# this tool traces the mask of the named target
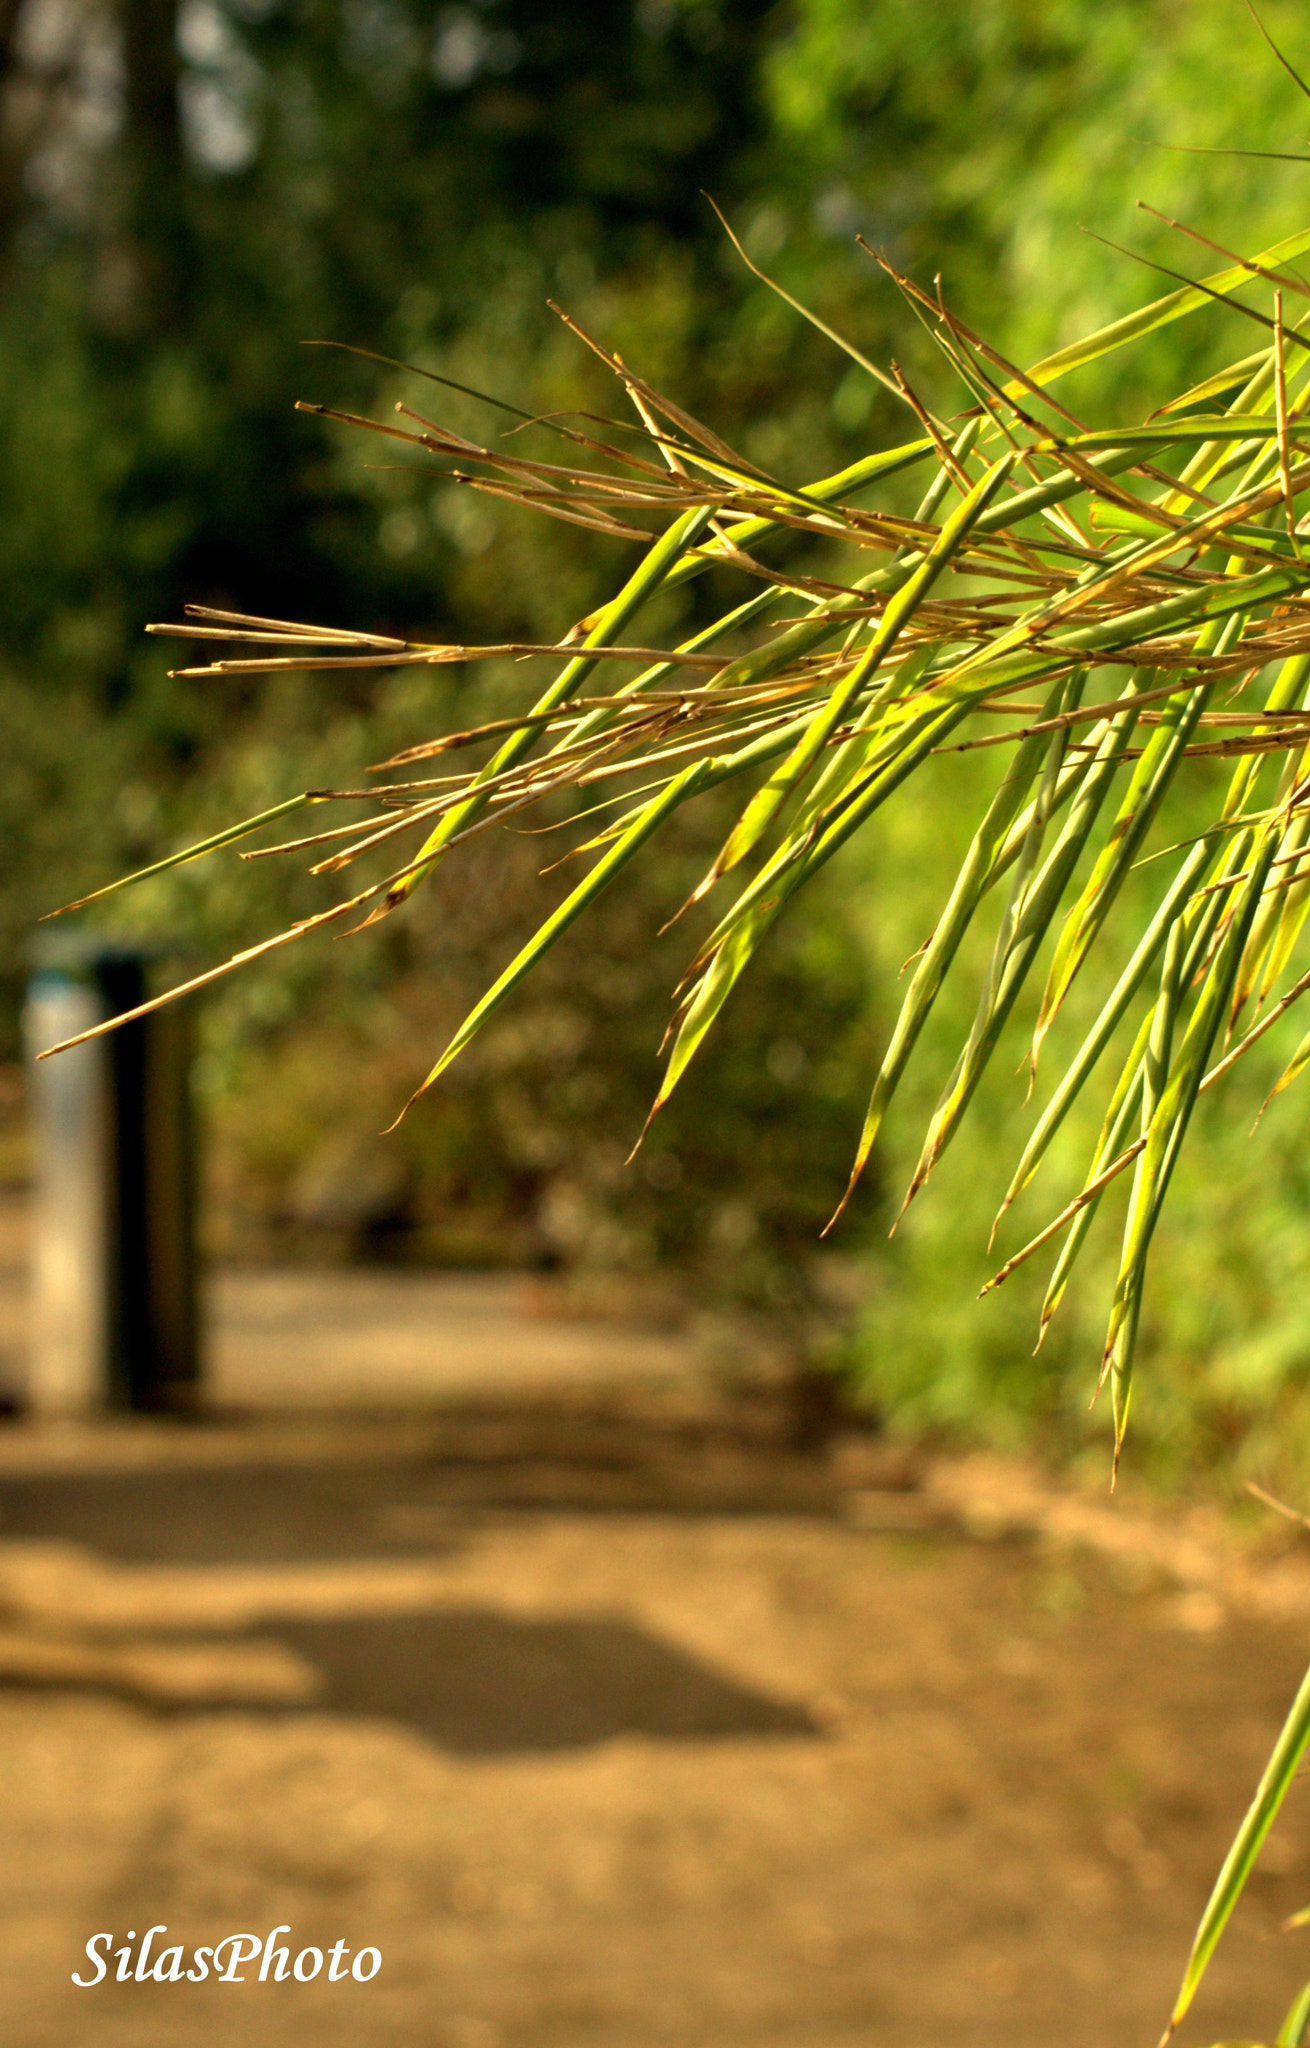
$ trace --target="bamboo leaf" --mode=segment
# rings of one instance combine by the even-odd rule
[[[1189,685],[1167,701],[1156,729],[1148,741],[1135,768],[1106,843],[1095,862],[1081,894],[1068,913],[1056,947],[1034,1034],[1031,1062],[1036,1065],[1043,1040],[1105,920],[1164,795],[1210,693],[1203,686]],[[1140,679],[1142,689],[1149,688],[1154,676],[1147,670]]]
[[[1208,842],[1202,842],[1191,850],[1124,969],[1086,1038],[1071,1062],[1027,1144],[998,1213],[997,1222],[1031,1180],[1051,1142],[1132,1001],[1175,921],[1182,915],[1211,857]]]
[[[1117,1115],[1096,1155],[1068,1233],[1050,1277],[1041,1307],[1035,1351],[1040,1348],[1050,1323],[1064,1295],[1075,1264],[1095,1220],[1105,1188],[1108,1168],[1122,1156],[1127,1165],[1125,1141],[1128,1129],[1138,1114],[1143,1076],[1139,1060],[1134,1084],[1127,1089]],[[1027,1249],[1007,1262],[1006,1272],[1012,1270],[1027,1253]],[[1033,1250],[1048,1236],[1044,1233],[1032,1243]]]
[[[1259,979],[1262,1001],[1283,970],[1307,911],[1309,877],[1287,886],[1293,869],[1287,864],[1310,844],[1310,814],[1299,814],[1278,840],[1277,858],[1257,911],[1236,981],[1228,1028],[1232,1032]]]
[[[846,1192],[828,1228],[841,1215],[861,1175],[918,1038],[938,996],[946,974],[979,905],[997,878],[998,858],[1006,844],[1011,827],[1038,773],[1049,743],[1044,735],[1031,735],[1017,750],[959,871],[952,892],[907,991],[873,1089]],[[1066,694],[1063,682],[1052,690],[1043,713],[1051,716]]]
[[[798,498],[812,501],[817,509],[835,504],[920,463],[936,453],[936,443],[926,436],[893,449],[866,457],[831,476],[799,488]],[[724,542],[716,540],[700,545],[694,554],[688,554],[671,571],[665,582],[669,589],[704,573],[718,555],[721,559],[727,552]],[[763,515],[741,521],[733,528],[732,547],[738,551],[777,529],[778,521]]]
[[[583,648],[608,645],[653,592],[667,581],[669,572],[708,527],[713,507],[697,506],[680,516],[652,547],[617,596],[598,615],[582,644]],[[445,816],[428,837],[406,877],[385,897],[384,910],[392,909],[421,883],[447,843],[477,817],[486,799],[478,794],[476,787],[465,803]],[[532,707],[533,715],[549,711],[573,693],[597,664],[584,650],[570,661],[556,680]],[[475,781],[487,781],[521,759],[535,736],[535,728],[527,727],[505,742]]]
[[[1150,1114],[1146,1146],[1137,1166],[1103,1357],[1102,1378],[1110,1374],[1115,1415],[1115,1464],[1121,1452],[1131,1392],[1133,1357],[1142,1286],[1149,1247],[1216,1034],[1230,1002],[1240,960],[1274,846],[1273,834],[1267,832],[1246,883],[1242,884],[1225,933],[1192,1012],[1175,1067]]]
[[[1291,1058],[1266,1098],[1262,1108],[1267,1108],[1269,1103],[1296,1080],[1310,1063],[1310,1032],[1306,1033],[1298,1045]]]
[[[1144,1136],[1131,1146],[1126,1143],[1129,1127],[1139,1112],[1146,1081],[1146,1058],[1155,1024],[1158,994],[1140,1021],[1131,1050],[1122,1067],[1102,1123],[1082,1192],[1058,1217],[1009,1260],[981,1291],[990,1292],[1062,1228],[1072,1226],[1049,1283],[1041,1314],[1037,1347],[1041,1344],[1107,1187],[1146,1148]],[[1223,914],[1223,898],[1217,893],[1196,897],[1193,884],[1212,857],[1208,841],[1203,841],[1193,852],[1170,892],[1171,917],[1162,920],[1149,956],[1153,957],[1178,916],[1187,919],[1187,946],[1179,985],[1190,988],[1207,954],[1211,937]],[[1220,858],[1235,863],[1236,855],[1231,847]]]
[[[1310,1738],[1310,1670],[1304,1678],[1279,1735],[1252,1802],[1238,1829],[1201,1918],[1169,2024],[1162,2039],[1161,2048],[1187,2013],[1210,1960],[1294,1778]]]
[[[1107,841],[1063,927],[1042,1000],[1033,1042],[1032,1063],[1036,1066],[1043,1040],[1104,924],[1216,687],[1198,679],[1188,679],[1182,689],[1165,703],[1158,724],[1136,766]],[[1239,611],[1223,622],[1211,622],[1202,628],[1197,641],[1197,655],[1225,653],[1240,638],[1247,616]],[[1140,680],[1141,689],[1149,688],[1151,677],[1145,673]]]
[[[1125,707],[1111,725],[1102,742],[1093,766],[1074,800],[1070,816],[1040,875],[1017,901],[1012,893],[1013,919],[1003,924],[988,984],[981,997],[971,1034],[930,1122],[918,1164],[905,1199],[907,1205],[925,1183],[942,1152],[953,1137],[1031,967],[1131,737],[1138,711],[1125,691]]]
[[[1306,1983],[1297,1995],[1287,2013],[1276,2037],[1275,2048],[1303,2048],[1307,2033],[1310,2029],[1310,1983]]]
[[[470,1043],[485,1022],[563,933],[597,897],[671,813],[703,787],[708,763],[696,763],[684,770],[643,812],[516,956],[460,1026],[442,1054],[404,1107],[408,1109]]]
[[[45,915],[46,919],[61,916],[83,908],[114,893],[237,841],[254,831],[311,803],[324,800],[317,792],[309,792],[294,796],[254,816],[101,887]]]
[[[1184,287],[1098,330],[1081,341],[1054,353],[1029,369],[1030,380],[1045,387],[1061,377],[1101,359],[1120,348],[1209,305],[1213,293],[1228,294],[1252,282],[1252,271],[1243,264],[1206,277],[1198,286]],[[1263,267],[1287,261],[1310,250],[1310,228],[1282,240],[1252,260]],[[1008,396],[1022,399],[1025,387],[1016,382],[1006,387]]]
[[[938,536],[917,567],[889,599],[861,657],[812,720],[790,756],[750,802],[710,872],[709,881],[730,870],[757,843],[782,805],[807,774],[873,673],[889,655],[901,633],[1009,475],[1016,459],[1008,454],[995,461],[944,524]]]
[[[966,714],[967,706],[958,706],[919,719],[896,755],[848,797],[840,798],[829,809],[837,813],[821,833],[816,825],[793,836],[737,901],[703,950],[701,960],[705,963],[694,995],[686,1006],[651,1115],[669,1098],[752,955],[793,894],[836,853],[853,831],[914,771],[940,738]]]

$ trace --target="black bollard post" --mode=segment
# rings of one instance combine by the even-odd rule
[[[167,1007],[49,1060],[36,1061],[36,1052],[146,999],[148,957],[146,950],[63,935],[39,949],[29,987],[24,1027],[31,1060],[38,1185],[34,1330],[27,1403],[35,1414],[83,1414],[101,1410],[187,1413],[195,1408],[199,1389],[194,1146],[190,1100],[191,1014],[186,1004]]]

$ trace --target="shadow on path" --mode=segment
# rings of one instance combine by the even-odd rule
[[[524,1619],[471,1607],[428,1614],[277,1624],[276,1639],[301,1654],[322,1676],[321,1706],[341,1714],[398,1719],[444,1750],[470,1755],[576,1749],[633,1733],[660,1740],[819,1735],[822,1729],[806,1709],[741,1685],[621,1617]]]

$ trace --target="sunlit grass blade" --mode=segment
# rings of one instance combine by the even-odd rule
[[[1081,1193],[1067,1208],[1006,1262],[981,1291],[989,1293],[1062,1229],[1070,1230],[1051,1277],[1041,1312],[1038,1342],[1039,1348],[1108,1185],[1145,1150],[1145,1136],[1128,1145],[1128,1133],[1139,1114],[1146,1083],[1146,1055],[1156,1028],[1158,993],[1140,1020],[1131,1049],[1120,1070],[1106,1110]],[[1177,985],[1189,989],[1202,967],[1225,906],[1221,894],[1197,895],[1196,884],[1213,856],[1208,841],[1202,841],[1191,853],[1166,900],[1170,914],[1159,919],[1152,946],[1142,948],[1132,980],[1136,988],[1162,943],[1177,928],[1187,944]],[[1098,1031],[1093,1031],[1065,1080],[1076,1084],[1084,1059],[1094,1054]],[[1122,982],[1108,1006],[1121,1015],[1126,1004]],[[1231,847],[1220,858],[1235,866],[1238,852]],[[1012,1195],[1021,1176],[1016,1172]]]
[[[1131,1392],[1134,1345],[1147,1255],[1209,1055],[1229,1005],[1243,951],[1275,841],[1267,832],[1246,883],[1239,884],[1229,923],[1192,1010],[1175,1065],[1152,1113],[1145,1149],[1137,1165],[1104,1350],[1102,1376],[1110,1376],[1114,1406],[1116,1467],[1122,1446]]]
[[[1067,1235],[1048,1280],[1039,1316],[1035,1351],[1041,1348],[1048,1328],[1064,1296],[1074,1268],[1092,1228],[1108,1182],[1107,1177],[1114,1162],[1121,1160],[1127,1165],[1127,1133],[1138,1116],[1142,1079],[1139,1061],[1135,1084],[1127,1091],[1112,1125],[1097,1153],[1079,1199],[1078,1209],[1070,1220]],[[1055,1232],[1048,1228],[1019,1254],[1007,1261],[1005,1267],[987,1284],[988,1292]]]
[[[1230,1033],[1259,982],[1262,1000],[1282,973],[1305,917],[1310,871],[1302,881],[1291,880],[1305,868],[1304,855],[1310,842],[1310,814],[1298,814],[1279,839],[1276,856],[1239,969],[1228,1026]]]
[[[47,919],[77,911],[112,894],[233,843],[264,826],[307,805],[324,799],[317,792],[298,794],[238,824],[234,825],[103,886],[45,915]]]
[[[1267,1096],[1261,1108],[1267,1108],[1270,1102],[1295,1082],[1310,1064],[1310,1031],[1301,1040]]]
[[[1158,724],[1135,767],[1106,844],[1095,863],[1080,896],[1068,914],[1057,945],[1034,1032],[1032,1062],[1036,1066],[1043,1041],[1075,977],[1099,935],[1209,703],[1215,686],[1193,676],[1163,707]],[[1240,638],[1248,619],[1239,611],[1223,621],[1211,621],[1202,627],[1196,642],[1198,656],[1225,654]],[[1142,689],[1150,688],[1150,677],[1142,677]]]
[[[1043,1041],[1073,981],[1099,934],[1174,776],[1212,691],[1201,684],[1191,684],[1169,701],[1136,766],[1107,841],[1097,859],[1080,896],[1070,910],[1060,934],[1034,1032],[1032,1060],[1035,1067]]]
[[[741,630],[779,602],[785,593],[775,588],[767,588],[681,643],[669,660],[653,665],[613,693],[618,698],[627,698],[650,692],[678,675],[681,656],[699,654],[728,634]],[[591,711],[575,725],[561,745],[574,745],[611,725],[619,714],[616,707]],[[719,687],[732,687],[722,681],[724,671],[718,671]]]
[[[1248,270],[1231,267],[1201,281],[1207,289],[1194,288],[1175,291],[1029,367],[1027,375],[1034,382],[1045,387],[1166,325],[1211,305],[1213,292],[1230,292],[1251,281]],[[925,437],[889,452],[867,458],[830,477],[804,487],[806,495],[820,502],[832,502],[863,489],[934,453],[933,442]],[[1263,264],[1286,261],[1310,249],[1310,231],[1303,231],[1276,244],[1254,259]],[[734,538],[738,545],[748,545],[770,530],[772,522],[762,517],[749,528],[743,526]],[[669,578],[671,585],[701,572],[703,562],[689,559]],[[1121,468],[1145,457],[1149,450],[1124,450],[1120,444]],[[1061,479],[1057,488],[1062,496],[1077,495],[1081,487],[1076,479]],[[1007,394],[1018,399],[1024,396],[1024,386],[1015,383]],[[1207,391],[1197,391],[1195,400],[1212,394]],[[1050,487],[1035,486],[1031,497]],[[1191,393],[1179,403],[1193,402]]]
[[[532,707],[534,712],[548,711],[569,697],[596,667],[596,658],[585,653],[588,646],[606,646],[668,577],[669,571],[704,532],[710,521],[711,507],[696,507],[681,516],[652,547],[617,596],[600,612],[582,644],[582,651],[569,662],[559,677]],[[420,884],[447,843],[476,816],[483,803],[475,789],[464,805],[444,818],[424,842],[407,878],[385,897],[383,910],[392,909]],[[529,727],[504,743],[478,779],[484,781],[520,760],[535,737],[535,728]]]
[[[652,1114],[669,1099],[748,962],[792,895],[824,865],[859,826],[910,776],[938,742],[968,713],[965,703],[920,718],[881,770],[857,779],[857,789],[833,801],[826,829],[818,829],[822,821],[794,834],[740,898],[701,953],[700,978],[684,1009]]]
[[[1276,2037],[1274,2048],[1303,2048],[1310,2028],[1310,1982],[1301,1988],[1290,2006]]]
[[[1041,871],[1022,895],[1012,894],[1013,928],[1001,932],[988,985],[983,991],[969,1039],[932,1118],[906,1199],[907,1205],[924,1185],[939,1157],[956,1132],[1051,923],[1131,737],[1138,711],[1125,691],[1126,704],[1103,738],[1095,761],[1073,801],[1068,821]]]
[[[1310,870],[1304,879],[1297,879],[1282,893],[1279,920],[1270,944],[1258,992],[1258,1003],[1263,1005],[1284,972],[1290,960],[1310,909]],[[1310,820],[1305,827],[1298,826],[1295,837],[1298,850],[1310,848]]]
[[[995,462],[945,522],[937,538],[915,570],[890,598],[860,658],[833,692],[785,763],[773,774],[749,804],[713,867],[713,877],[728,872],[760,839],[779,810],[807,774],[873,673],[886,660],[903,630],[1011,472],[1015,457],[1007,454]]]
[[[936,455],[935,443],[926,436],[892,449],[866,457],[831,476],[800,487],[796,495],[820,508],[836,505]],[[704,573],[717,559],[723,559],[729,551],[726,543],[716,537],[703,542],[671,570],[665,584],[670,589]],[[740,551],[778,529],[778,521],[763,515],[744,519],[732,528],[731,546]]]
[[[1251,271],[1244,265],[1227,268],[1204,278],[1198,286],[1182,288],[1102,328],[1033,365],[1027,372],[1032,381],[1044,386],[1190,314],[1210,306],[1213,293],[1227,294],[1251,282]],[[1290,261],[1310,249],[1310,228],[1281,240],[1251,260],[1263,266]],[[1023,397],[1023,387],[1014,387],[1007,395]]]
[[[219,964],[135,1006],[101,1021],[83,1031],[38,1052],[37,1059],[45,1059],[112,1032],[169,1004],[190,995],[279,948],[315,931],[363,906],[384,885],[379,885],[299,921],[271,937],[238,951]]]
[[[874,1085],[845,1196],[832,1220],[836,1222],[859,1180],[919,1036],[937,998],[947,972],[981,902],[997,878],[998,856],[1007,843],[1008,834],[1040,770],[1050,744],[1045,735],[1032,735],[1018,748],[966,855],[949,898],[906,993]],[[1066,695],[1063,681],[1055,686],[1044,708],[1044,716],[1052,715]]]
[[[910,279],[896,278],[965,385],[964,429],[948,447],[937,389],[922,399],[892,375],[925,432],[808,486],[770,475],[587,336],[636,401],[642,427],[573,414],[604,433],[545,423],[571,443],[569,463],[538,461],[529,443],[484,447],[421,417],[371,427],[448,466],[453,488],[491,489],[516,505],[643,539],[643,554],[612,601],[569,630],[533,707],[393,749],[387,777],[436,752],[458,772],[381,785],[366,820],[292,841],[324,865],[375,855],[412,826],[418,855],[355,898],[267,942],[277,946],[358,904],[375,918],[403,901],[449,850],[539,804],[538,830],[585,818],[595,865],[474,1007],[417,1093],[426,1089],[682,802],[713,787],[735,802],[712,873],[743,877],[680,987],[657,1107],[669,1097],[779,917],[885,804],[925,788],[934,754],[1000,746],[1004,764],[960,839],[970,845],[915,968],[875,1081],[855,1160],[855,1183],[985,896],[1007,894],[967,1040],[928,1126],[911,1194],[967,1117],[982,1074],[1050,953],[1045,992],[1028,1018],[1034,1061],[1077,977],[1109,957],[1117,977],[1027,1141],[1004,1202],[1020,1194],[1076,1102],[1100,1129],[1081,1192],[997,1274],[997,1281],[1061,1231],[1065,1238],[1043,1309],[1043,1330],[1109,1191],[1122,1177],[1127,1210],[1104,1362],[1115,1388],[1116,1456],[1122,1439],[1149,1246],[1195,1102],[1310,986],[1296,975],[1310,901],[1310,786],[1303,787],[1310,758],[1310,574],[1299,514],[1310,495],[1307,345],[1250,304],[1275,341],[1139,421],[1084,420],[1046,393],[1060,377],[1250,284],[1299,290],[1284,266],[1310,247],[1310,229],[1104,328],[1023,373]],[[435,647],[233,614],[209,620],[210,633],[251,636],[253,666],[409,666],[546,654],[552,630],[518,645]],[[642,647],[624,644],[640,607],[710,569],[726,596]],[[366,791],[311,792],[141,871],[140,880],[235,839],[304,802]],[[918,465],[929,483],[915,516],[864,494]],[[1268,1013],[1211,1066],[1213,1042],[1257,989]],[[1168,867],[1151,872],[1151,836],[1177,803]],[[1093,1072],[1121,1030],[1131,1049],[1092,1096]],[[605,695],[576,702],[599,661],[621,677]],[[898,888],[896,873],[874,869],[870,891]],[[1004,456],[977,482],[979,447]],[[1226,790],[1206,756],[1233,759]],[[754,550],[771,533],[786,544],[769,560]],[[1278,1085],[1310,1063],[1301,1047]],[[956,789],[980,787],[964,763]]]
[[[1128,1009],[1175,921],[1180,917],[1211,858],[1209,844],[1203,842],[1191,850],[1134,951],[1092,1027],[1074,1056],[1026,1145],[1001,1206],[997,1222],[1031,1180],[1054,1137]]]
[[[1310,1670],[1304,1678],[1279,1735],[1252,1802],[1233,1841],[1199,1923],[1178,1995],[1159,2048],[1165,2044],[1187,2013],[1217,1945],[1298,1770],[1310,1738]]]
[[[409,1100],[406,1109],[426,1091],[472,1041],[487,1020],[571,924],[589,907],[671,813],[701,789],[708,764],[697,762],[683,771],[644,811],[530,939],[462,1023],[443,1052]]]
[[[885,685],[853,720],[853,737],[838,748],[812,788],[796,827],[806,831],[824,802],[849,780],[853,772],[866,766],[877,737],[861,738],[879,719],[883,700],[908,696],[939,651],[929,643],[900,663],[889,686]],[[956,480],[950,467],[942,463],[915,512],[915,526],[932,522]],[[893,587],[895,576],[913,575],[913,564],[923,561],[921,553],[906,548],[879,577],[863,579],[854,589],[860,594],[875,587]],[[976,418],[968,422],[950,449],[955,465],[961,464],[974,448],[982,422]],[[717,865],[694,893],[693,901],[705,893],[717,870]],[[732,687],[733,672],[730,668],[719,678],[719,687]],[[763,679],[753,664],[750,671],[752,679]],[[852,637],[859,633],[858,624],[851,628]],[[817,632],[811,644],[819,644]]]

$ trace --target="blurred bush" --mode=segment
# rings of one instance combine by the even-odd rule
[[[458,712],[461,723],[519,700],[512,669],[451,683],[170,682],[171,653],[139,631],[189,600],[444,638],[558,638],[613,585],[613,543],[451,491],[289,408],[300,395],[379,415],[397,394],[482,437],[495,416],[364,359],[297,345],[326,337],[404,358],[537,411],[615,408],[611,381],[544,306],[548,295],[758,459],[799,479],[832,470],[889,430],[888,403],[869,379],[743,270],[698,194],[710,188],[758,261],[877,359],[894,351],[926,392],[937,389],[933,350],[852,239],[858,230],[926,280],[939,269],[964,316],[1017,355],[1034,355],[1144,297],[1156,281],[1077,224],[1195,275],[1213,260],[1131,205],[1138,193],[1234,247],[1259,247],[1299,219],[1302,165],[1168,152],[1145,143],[1297,151],[1304,105],[1239,8],[1188,10],[1161,0],[947,0],[929,11],[900,0],[592,0],[321,0],[12,0],[0,9],[0,492],[10,553],[0,593],[1,1032],[14,1048],[23,944],[36,914],[131,865],[301,787],[343,779]],[[842,1184],[890,986],[944,874],[950,840],[933,819],[851,856],[804,931],[783,929],[694,1086],[657,1126],[640,1169],[621,1165],[648,1101],[668,992],[691,948],[688,931],[653,940],[716,833],[708,813],[675,849],[659,892],[629,893],[567,945],[441,1096],[377,1142],[454,1016],[530,927],[553,840],[487,839],[383,932],[281,956],[208,1002],[202,1082],[215,1139],[216,1229],[223,1246],[582,1261],[786,1304],[811,1289],[816,1231]],[[1039,1425],[1074,1443],[1090,1349],[1074,1317],[1031,1367],[1023,1295],[974,1311],[958,1245],[986,1239],[993,1162],[972,1136],[879,1260],[862,1345],[866,1385],[906,1425],[1012,1434]],[[1179,1388],[1204,1384],[1184,1448],[1221,1451],[1248,1411],[1300,1420],[1310,1347],[1294,1314],[1304,1193],[1294,1111],[1270,1129],[1259,1186],[1227,1167],[1187,1197],[1218,1283],[1200,1301],[1181,1253],[1152,1296]],[[326,899],[276,870],[223,856],[114,915],[189,934],[208,957]],[[1115,396],[1126,412],[1189,371],[1181,328],[1139,356],[1144,386]],[[908,1102],[887,1142],[882,1175],[893,1208],[919,1133]],[[1273,33],[1296,38],[1292,0],[1266,0]],[[842,1242],[870,1244],[876,1190]],[[989,1130],[1003,1143],[1009,1104],[997,1091]]]

